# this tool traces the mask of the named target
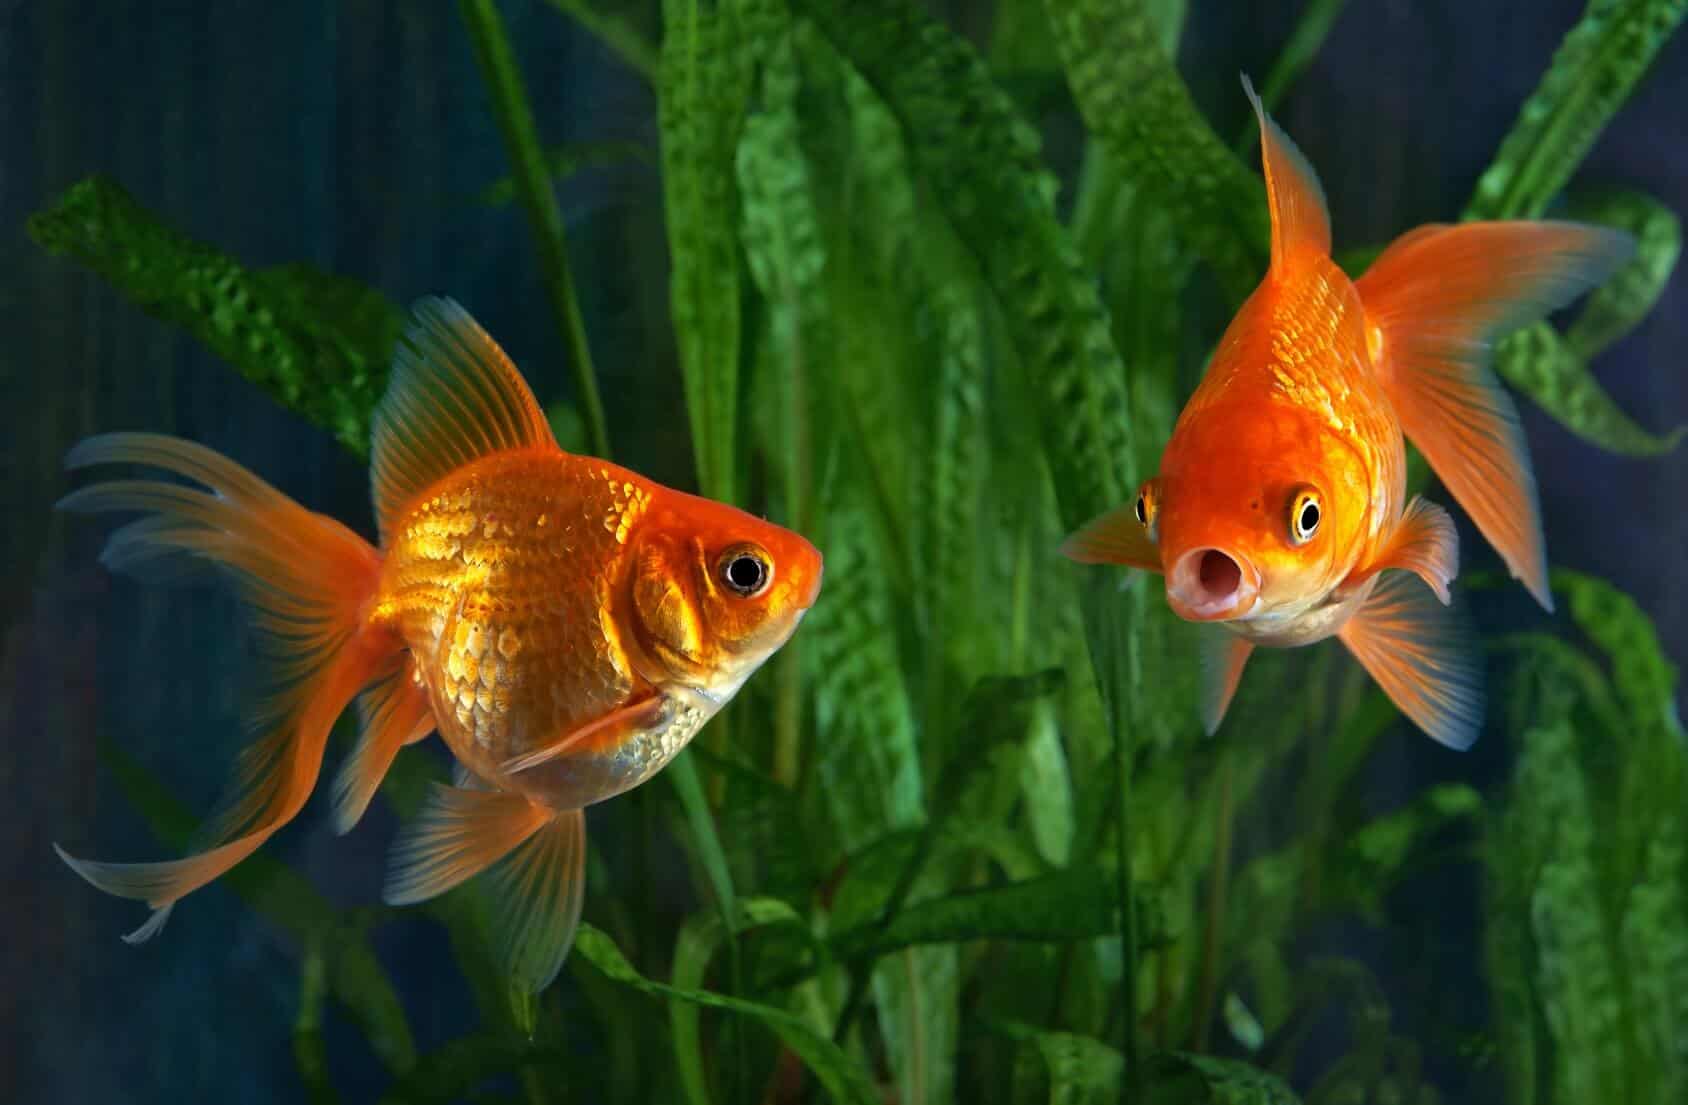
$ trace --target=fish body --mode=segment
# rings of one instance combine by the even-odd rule
[[[423,301],[401,347],[373,431],[372,486],[382,538],[377,549],[332,519],[308,512],[226,458],[180,439],[128,433],[91,439],[71,452],[71,467],[119,461],[160,467],[205,486],[142,482],[94,483],[64,500],[70,510],[140,510],[147,516],[114,534],[104,558],[115,569],[186,554],[223,566],[242,587],[278,661],[274,690],[259,712],[267,731],[246,759],[243,781],[208,832],[215,845],[183,860],[148,864],[95,863],[60,855],[96,887],[152,904],[153,916],[130,940],[158,932],[175,901],[237,863],[300,811],[316,780],[329,727],[356,698],[363,730],[334,783],[334,819],[342,833],[355,825],[400,748],[437,731],[459,763],[457,786],[437,788],[396,845],[383,897],[393,905],[422,901],[487,870],[497,896],[500,951],[516,983],[537,991],[559,970],[579,919],[585,855],[583,808],[639,785],[665,766],[794,630],[819,593],[821,557],[802,537],[731,507],[670,489],[614,464],[561,451],[520,374],[464,311],[448,301]]]
[[[1103,515],[1069,538],[1062,551],[1080,562],[1124,564],[1165,574],[1168,603],[1182,618],[1216,625],[1204,645],[1202,710],[1209,732],[1217,728],[1254,646],[1300,646],[1338,635],[1413,722],[1445,745],[1466,748],[1481,729],[1483,701],[1481,660],[1466,621],[1449,607],[1459,554],[1453,520],[1436,504],[1406,497],[1405,441],[1413,441],[1480,530],[1543,605],[1551,608],[1536,491],[1515,409],[1489,368],[1493,345],[1503,333],[1537,319],[1599,282],[1629,255],[1633,245],[1623,234],[1569,222],[1505,222],[1423,226],[1397,239],[1356,282],[1332,262],[1325,200],[1312,168],[1267,114],[1244,79],[1259,119],[1272,229],[1271,267],[1222,336],[1202,381],[1179,416],[1156,475],[1141,484],[1134,502]]]

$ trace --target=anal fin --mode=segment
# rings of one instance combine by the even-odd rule
[[[382,898],[389,905],[414,904],[439,895],[495,864],[540,829],[553,813],[518,794],[492,790],[469,790],[435,784],[422,811],[405,826],[395,844]]]
[[[549,821],[498,864],[489,875],[494,904],[496,951],[513,984],[527,992],[540,992],[556,977],[572,944],[581,916],[585,875],[586,846],[584,813],[580,809],[554,812]]]
[[[1485,706],[1483,662],[1477,638],[1467,618],[1458,608],[1442,605],[1415,575],[1397,572],[1385,574],[1361,607],[1339,631],[1340,638],[1401,711],[1429,736],[1452,749],[1465,750],[1476,740],[1482,725]]]

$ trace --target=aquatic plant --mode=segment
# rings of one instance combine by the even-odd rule
[[[462,13],[514,171],[480,198],[524,205],[575,388],[552,408],[563,441],[603,454],[617,438],[598,402],[593,355],[550,178],[613,157],[659,161],[672,270],[670,309],[699,487],[811,534],[828,559],[824,598],[791,646],[659,781],[600,811],[613,839],[676,841],[702,904],[682,918],[651,907],[635,866],[593,853],[592,894],[567,977],[537,1000],[510,990],[486,951],[486,903],[471,884],[424,907],[444,927],[481,1019],[471,1034],[419,1055],[402,1001],[368,941],[391,909],[337,910],[280,862],[259,855],[233,871],[229,885],[294,942],[299,958],[298,1075],[313,1101],[339,1099],[324,1057],[324,1009],[338,1006],[391,1076],[387,1101],[440,1101],[516,1092],[523,1100],[843,1101],[1434,1102],[1420,1057],[1448,1040],[1412,1040],[1364,964],[1300,956],[1295,939],[1333,916],[1381,929],[1384,899],[1404,877],[1481,852],[1492,1016],[1447,1026],[1519,1103],[1682,1100],[1688,1088],[1683,733],[1673,711],[1674,676],[1643,613],[1599,580],[1555,573],[1579,639],[1527,633],[1494,642],[1516,774],[1494,803],[1462,783],[1436,785],[1381,815],[1351,799],[1354,782],[1396,715],[1333,646],[1263,656],[1217,737],[1200,735],[1193,640],[1141,576],[1068,566],[1053,547],[1149,468],[1217,333],[1184,324],[1234,307],[1265,264],[1265,207],[1249,143],[1223,139],[1197,109],[1172,60],[1186,14],[1181,0],[1002,0],[984,53],[910,0],[666,0],[660,5],[553,0],[655,87],[661,149],[545,150],[495,3],[463,0]],[[361,454],[402,313],[381,291],[303,265],[258,270],[172,229],[107,178],[89,178],[31,220],[36,241],[99,272],[149,313],[188,330],[272,397]],[[1533,217],[1558,203],[1580,159],[1688,10],[1685,0],[1592,0],[1479,183],[1470,217]],[[1678,216],[1650,196],[1572,191],[1567,209],[1636,234],[1638,254],[1561,329],[1541,323],[1505,343],[1499,365],[1513,386],[1595,446],[1638,455],[1669,451],[1683,431],[1649,432],[1617,408],[1588,364],[1651,309],[1681,252]],[[1010,69],[1074,108],[1091,132],[1067,205],[1025,110],[999,76]],[[105,767],[168,844],[184,842],[196,818],[115,744],[104,744]],[[1343,5],[1314,0],[1262,86],[1269,107],[1292,85]],[[402,816],[413,814],[440,762],[407,750],[380,793]],[[1307,1046],[1331,1009],[1342,1015],[1341,1046]]]

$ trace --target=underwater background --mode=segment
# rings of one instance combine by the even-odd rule
[[[0,1101],[641,1101],[1660,1102],[1688,1100],[1688,789],[1675,667],[1688,652],[1688,472],[1670,431],[1688,420],[1688,284],[1675,265],[1688,198],[1688,4],[1655,0],[1292,3],[795,1],[402,3],[0,3],[0,526],[4,636],[0,668]],[[321,798],[234,875],[187,899],[158,939],[124,946],[143,910],[83,885],[50,848],[118,860],[174,857],[229,775],[252,665],[242,611],[226,588],[145,586],[99,566],[107,523],[53,513],[70,444],[108,429],[168,431],[220,450],[301,502],[372,535],[363,435],[403,306],[426,293],[458,298],[523,368],[568,448],[593,440],[557,288],[568,269],[616,459],[662,482],[730,499],[812,535],[827,557],[826,589],[797,637],[664,777],[593,811],[585,937],[537,1008],[509,998],[480,952],[472,889],[416,910],[378,904],[387,845],[444,752],[418,745],[355,832],[334,836]],[[1638,260],[1587,302],[1503,351],[1536,470],[1560,613],[1540,613],[1455,508],[1464,550],[1457,588],[1489,642],[1490,721],[1470,753],[1447,752],[1404,723],[1335,643],[1257,658],[1215,738],[1195,720],[1195,648],[1150,581],[1058,559],[1059,537],[1149,475],[1172,420],[1265,253],[1257,151],[1237,73],[1249,72],[1325,184],[1338,258],[1354,271],[1401,231],[1465,214],[1588,217],[1638,233]],[[520,126],[499,36],[525,86],[567,241],[549,235],[536,174],[509,176]]]

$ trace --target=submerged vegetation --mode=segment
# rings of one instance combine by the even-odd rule
[[[1069,99],[1091,135],[1066,200],[1025,111],[995,75],[995,61],[910,0],[552,0],[652,82],[657,95],[673,323],[699,488],[809,534],[827,557],[823,597],[795,639],[659,781],[593,811],[594,840],[673,838],[703,904],[680,920],[652,908],[634,867],[592,854],[584,925],[564,978],[537,999],[510,991],[485,950],[486,904],[472,883],[424,907],[446,930],[481,1017],[471,1034],[419,1054],[399,992],[369,945],[387,908],[334,909],[299,874],[260,854],[229,875],[230,885],[292,940],[299,955],[298,1072],[313,1101],[338,1100],[323,1041],[325,1008],[337,1005],[392,1077],[387,1100],[850,1102],[1428,1103],[1440,1099],[1422,1068],[1430,1051],[1487,1068],[1520,1105],[1688,1100],[1687,766],[1671,667],[1644,613],[1602,581],[1559,572],[1553,580],[1576,636],[1525,633],[1493,640],[1491,737],[1516,749],[1512,780],[1495,799],[1442,783],[1379,815],[1348,794],[1395,711],[1333,645],[1261,656],[1217,737],[1200,734],[1193,640],[1140,573],[1073,567],[1053,555],[1061,536],[1112,505],[1152,466],[1218,332],[1185,324],[1234,309],[1266,261],[1265,204],[1251,145],[1222,138],[1199,113],[1172,61],[1186,12],[1180,0],[1001,0],[991,50]],[[1642,456],[1670,451],[1682,431],[1651,432],[1617,409],[1588,363],[1647,314],[1681,252],[1678,216],[1651,196],[1578,191],[1574,168],[1688,10],[1685,0],[1591,0],[1479,183],[1467,216],[1516,219],[1562,210],[1636,234],[1638,254],[1560,329],[1543,322],[1506,342],[1498,366],[1511,385],[1597,447]],[[379,291],[302,265],[256,271],[169,228],[108,179],[91,178],[31,220],[37,242],[98,272],[153,315],[187,329],[275,399],[361,454],[403,312]],[[1474,857],[1484,870],[1484,952],[1490,1008],[1414,1041],[1364,963],[1297,956],[1296,939],[1333,916],[1381,929],[1384,899],[1403,877]],[[482,198],[523,204],[576,389],[553,413],[564,446],[603,454],[618,435],[604,417],[551,176],[643,150],[545,151],[495,3],[463,0],[462,12],[514,172]],[[104,764],[166,843],[185,843],[196,819],[143,767],[107,743]],[[1342,3],[1314,0],[1262,88],[1272,107],[1316,50]],[[380,794],[404,817],[443,765],[415,749],[401,755]],[[1335,1010],[1343,1020],[1337,1046],[1314,1031]]]

